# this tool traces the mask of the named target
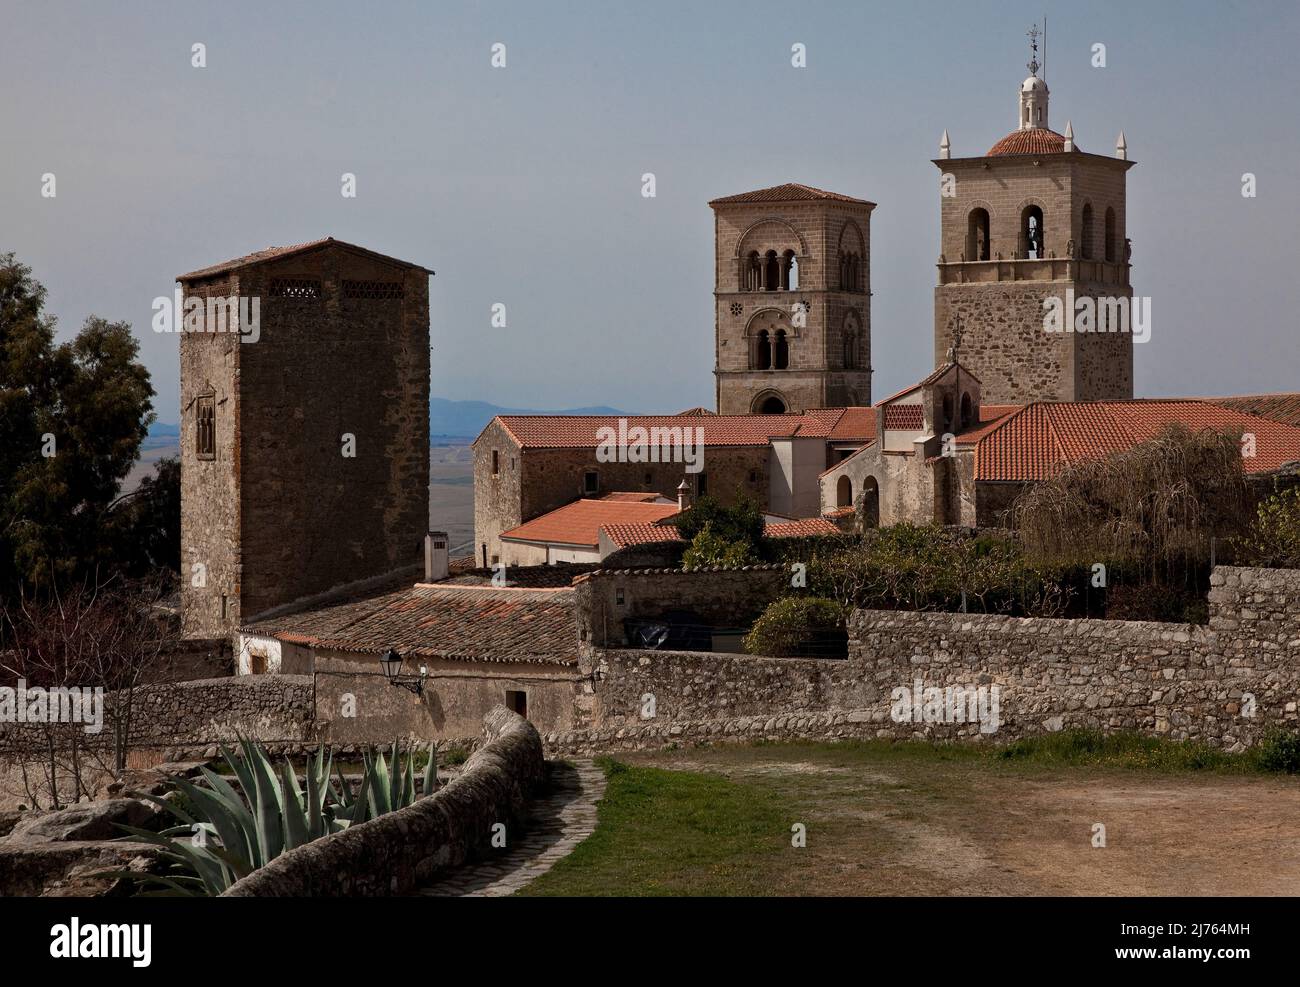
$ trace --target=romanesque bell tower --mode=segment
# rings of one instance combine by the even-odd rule
[[[800,412],[810,408],[871,404],[870,326],[870,217],[875,203],[797,184],[779,186],[710,201],[715,215],[716,395],[719,414]]]
[[[1024,403],[1036,400],[1077,401],[1132,398],[1133,392],[1133,333],[1119,330],[1117,313],[1129,313],[1132,295],[1126,221],[1126,171],[1132,166],[1122,131],[1113,157],[1087,153],[1078,148],[1069,122],[1063,135],[1049,129],[1049,89],[1038,73],[1037,32],[1031,32],[1033,52],[1018,98],[1018,127],[978,157],[953,158],[946,130],[940,145],[942,239],[935,296],[934,346],[936,366],[944,362],[956,332],[960,332],[962,362],[980,379],[985,403]],[[1094,298],[1111,331],[1078,331],[1067,317],[1067,331],[1050,331],[1046,318],[1056,297],[1063,307]]]

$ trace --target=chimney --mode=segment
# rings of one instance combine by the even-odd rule
[[[689,493],[690,487],[687,480],[684,478],[677,488],[679,511],[685,511],[690,507],[689,498]]]
[[[431,531],[426,534],[424,542],[424,583],[431,583],[447,579],[449,572],[448,536],[446,532],[438,531]]]

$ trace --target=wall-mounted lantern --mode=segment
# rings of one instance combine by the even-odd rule
[[[424,682],[427,677],[427,667],[422,664],[418,675],[400,675],[403,660],[402,656],[394,649],[390,650],[380,658],[381,669],[391,685],[406,689],[419,696],[423,695]]]

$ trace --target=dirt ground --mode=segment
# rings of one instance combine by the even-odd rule
[[[779,856],[771,880],[788,894],[837,895],[1300,895],[1300,782],[1298,778],[1001,765],[990,761],[946,761],[839,748],[834,744],[759,747],[724,747],[620,756],[622,760],[675,770],[716,772],[730,778],[771,784],[807,828],[807,848]],[[1094,847],[1094,824],[1105,825],[1105,847]]]

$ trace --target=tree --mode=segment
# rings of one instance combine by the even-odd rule
[[[724,506],[710,495],[699,497],[693,506],[676,518],[675,523],[681,536],[688,541],[694,540],[706,526],[711,528],[715,536],[729,542],[743,542],[755,549],[764,535],[764,517],[757,504],[748,498],[742,499],[730,507]]]
[[[743,540],[729,540],[714,530],[710,521],[696,534],[683,556],[682,565],[685,570],[695,570],[716,566],[728,568],[737,568],[758,563],[758,558],[751,543]]]
[[[138,360],[138,345],[127,324],[90,316],[73,341],[54,344],[55,320],[43,313],[45,290],[11,253],[0,255],[0,591],[14,591],[20,584],[48,589],[60,582],[73,582],[114,567],[114,525],[106,517],[154,419],[149,373]]]

